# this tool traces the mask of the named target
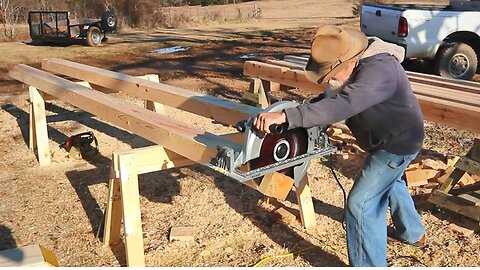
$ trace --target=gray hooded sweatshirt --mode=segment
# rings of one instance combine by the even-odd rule
[[[404,52],[402,47],[384,42],[377,38],[369,38],[369,45],[347,83],[338,93],[328,97],[323,96],[293,108],[284,110],[290,129],[300,127],[325,126],[346,119],[346,123],[362,148],[368,152],[383,150],[400,155],[413,154],[420,150],[423,142],[424,134],[423,117],[417,100],[411,89],[410,83],[406,74],[400,63],[403,59]]]

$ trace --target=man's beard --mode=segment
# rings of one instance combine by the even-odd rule
[[[334,79],[330,79],[324,91],[325,91],[325,95],[326,97],[330,97],[334,96],[340,92],[347,83],[349,81],[350,77],[349,77],[342,81]]]

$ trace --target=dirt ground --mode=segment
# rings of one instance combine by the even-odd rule
[[[7,77],[10,66],[21,63],[39,67],[42,59],[52,57],[63,58],[132,75],[159,74],[161,82],[228,99],[239,101],[242,93],[248,89],[249,80],[242,75],[243,55],[254,59],[281,58],[286,54],[308,54],[309,41],[315,27],[328,23],[358,28],[358,19],[351,15],[351,1],[296,1],[270,1],[252,2],[262,8],[262,18],[233,24],[214,24],[178,29],[157,29],[153,31],[125,31],[112,35],[107,43],[97,48],[76,45],[54,46],[34,46],[27,42],[0,42],[0,51],[5,52],[0,60],[0,250],[40,243],[54,252],[62,266],[120,266],[126,264],[123,243],[107,248],[95,237],[106,205],[111,154],[114,150],[136,148],[151,144],[142,138],[106,123],[88,113],[60,101],[46,103],[50,150],[52,155],[52,165],[39,168],[35,153],[28,148],[28,88]],[[317,226],[309,231],[303,230],[299,221],[285,221],[270,211],[275,207],[267,203],[261,194],[201,165],[196,165],[146,174],[139,177],[146,266],[252,266],[264,257],[294,252],[294,256],[270,259],[261,266],[348,266],[345,233],[341,225],[343,210],[342,193],[335,182],[328,167],[316,159],[309,169]],[[411,190],[427,231],[429,247],[422,251],[396,242],[388,245],[388,263],[392,266],[480,266],[478,226],[462,216],[434,207],[425,201],[429,190],[417,188]],[[477,134],[426,122],[426,138],[422,154],[427,156],[464,155]],[[68,136],[85,131],[93,131],[99,142],[100,154],[88,160],[69,159],[65,150],[59,146]],[[343,186],[349,191],[363,158],[362,153],[349,153],[348,159],[341,158],[347,150],[342,148],[333,164]],[[217,134],[228,133],[231,129],[200,117],[169,108],[166,113],[175,119]],[[194,242],[168,241],[170,228],[177,226],[190,226],[194,228]],[[151,54],[155,50],[172,46],[189,47],[186,51],[160,55]],[[293,193],[283,204],[293,212],[298,211]],[[311,97],[311,93],[295,91],[284,97],[295,99]],[[120,94],[114,95],[140,105],[142,101]],[[475,229],[476,233],[460,233],[457,226]]]

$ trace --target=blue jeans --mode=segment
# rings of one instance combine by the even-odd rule
[[[387,224],[386,219],[387,209],[390,205],[392,218],[398,237],[403,240],[412,243],[418,241],[425,233],[420,217],[415,208],[412,198],[407,189],[405,181],[401,178],[407,166],[416,157],[417,153],[409,155],[396,155],[383,150],[368,154],[363,167],[348,196],[346,216],[347,243],[350,266],[387,266],[386,258],[387,244]]]

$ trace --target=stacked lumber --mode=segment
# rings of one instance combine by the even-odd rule
[[[480,93],[480,83],[458,80],[448,79],[438,76],[411,72],[407,72],[413,91],[419,101],[425,120],[475,132],[480,132]],[[286,55],[283,60],[268,60],[264,63],[256,61],[246,61],[244,64],[244,75],[254,78],[280,83],[282,85],[307,91],[312,91],[316,93],[323,91],[323,87],[308,80],[303,71],[309,56],[300,56]]]
[[[434,189],[445,182],[455,169],[454,166],[460,157],[456,156],[450,156],[443,158],[439,158],[420,156],[412,162],[407,168],[405,172],[405,177],[408,187],[423,187],[429,189]],[[464,172],[460,180],[457,184],[458,187],[474,184],[479,180],[477,176],[473,176],[466,172]]]

